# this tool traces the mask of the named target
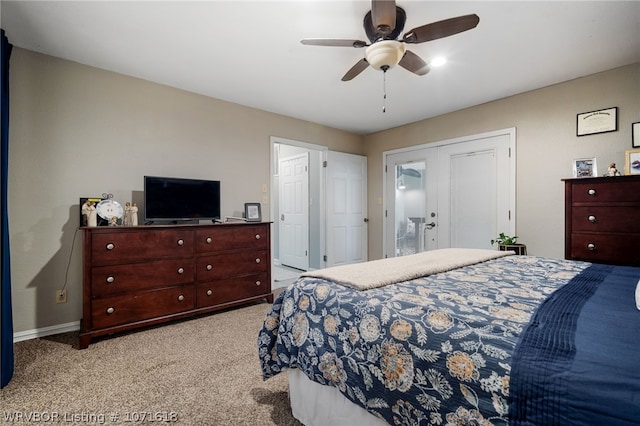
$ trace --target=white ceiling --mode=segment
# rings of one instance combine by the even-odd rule
[[[204,95],[361,134],[367,134],[632,63],[640,62],[640,1],[431,1],[397,0],[408,16],[404,32],[424,24],[475,12],[481,20],[475,29],[439,40],[406,46],[428,62],[440,54],[449,58],[447,64],[419,77],[398,66],[386,73],[386,113],[382,113],[383,95],[383,72],[369,68],[350,82],[340,81],[345,72],[365,55],[362,48],[304,46],[299,41],[304,38],[337,38],[367,40],[361,23],[371,3],[364,1],[1,1],[1,20],[10,42],[15,46],[198,93]],[[594,109],[610,105],[593,105]]]

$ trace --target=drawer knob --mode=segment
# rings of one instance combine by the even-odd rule
[[[209,271],[213,269],[213,266],[211,264],[207,264],[206,266],[206,270]]]
[[[115,248],[115,244],[111,243],[107,243],[106,245],[106,249],[109,250],[113,250]]]
[[[177,273],[179,274],[183,274],[184,272],[184,268],[180,267],[177,269]]]
[[[588,216],[588,218],[589,222],[594,223],[596,222],[596,217],[592,215]]]
[[[113,307],[109,307],[106,309],[106,313],[109,314],[109,315],[114,313],[115,312],[115,308]]]
[[[206,241],[207,244],[211,244],[212,243],[212,239],[211,237],[207,237],[205,241]]]
[[[113,283],[115,281],[115,277],[113,276],[109,276],[106,278],[106,282],[109,283]]]
[[[592,195],[592,196],[596,194],[596,190],[594,189],[590,189],[587,191],[588,195]]]
[[[257,264],[261,263],[261,259],[260,258],[256,258],[255,260],[256,264]]]
[[[182,239],[178,239],[177,242],[178,246],[183,246],[184,244],[184,240]]]
[[[260,234],[256,234],[255,237],[256,241],[257,240],[261,239],[261,235]]]
[[[594,251],[596,248],[595,244],[591,243],[588,243],[587,246],[588,250]]]
[[[258,280],[257,282],[256,280],[256,286],[260,286],[261,284],[262,283]]]
[[[211,296],[213,293],[211,289],[208,289],[206,293],[207,296]]]
[[[184,299],[184,294],[183,296],[182,294],[178,296],[177,300],[179,301],[183,301]]]

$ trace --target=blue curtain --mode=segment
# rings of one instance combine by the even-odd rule
[[[0,298],[0,326],[1,330],[0,353],[0,387],[7,385],[13,376],[14,368],[13,331],[11,296],[11,286],[9,236],[7,197],[8,160],[9,94],[9,60],[11,52],[13,46],[9,43],[4,30],[1,30],[1,90],[1,160],[0,164],[1,184],[1,212],[2,221],[1,226],[2,244],[1,267]]]

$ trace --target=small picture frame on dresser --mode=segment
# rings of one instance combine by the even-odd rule
[[[245,220],[249,222],[259,222],[262,220],[261,213],[261,203],[244,203],[244,212]]]
[[[640,175],[640,149],[635,149],[631,150],[627,150],[625,153],[625,175]]]
[[[636,123],[632,123],[632,147],[635,148],[640,148],[640,122],[634,122]]]
[[[573,160],[573,177],[577,178],[592,177],[597,176],[597,165],[596,158],[583,158]]]

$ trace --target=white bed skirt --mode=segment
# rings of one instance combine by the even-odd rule
[[[306,426],[342,426],[346,425],[361,426],[387,426],[387,423],[351,402],[334,387],[321,385],[310,380],[305,374],[294,368],[288,370],[289,392],[293,416]]]

